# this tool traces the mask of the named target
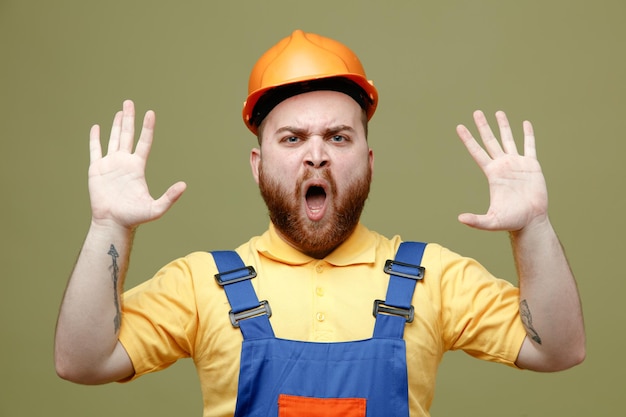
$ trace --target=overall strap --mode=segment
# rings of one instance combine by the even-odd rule
[[[374,301],[374,313],[376,320],[373,338],[403,338],[405,324],[414,320],[414,308],[411,304],[416,283],[423,279],[425,270],[420,264],[426,243],[420,242],[402,242],[396,254],[395,260],[388,260],[385,265],[384,270],[390,277],[385,301],[378,300]]]
[[[274,337],[273,330],[269,321],[271,310],[267,301],[259,301],[250,280],[256,277],[256,272],[252,266],[245,266],[238,254],[234,251],[213,251],[212,254],[219,272],[215,277],[218,284],[224,288],[231,307],[229,315],[233,327],[239,327],[245,339],[254,339]]]

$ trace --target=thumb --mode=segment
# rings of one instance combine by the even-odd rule
[[[480,229],[486,229],[487,227],[486,220],[486,216],[482,215],[478,215],[470,213],[463,213],[458,216],[458,221],[470,227]]]
[[[153,212],[156,217],[160,217],[167,212],[176,201],[181,197],[187,186],[185,182],[180,181],[176,183],[169,187],[166,191],[161,197],[154,201],[153,206]]]

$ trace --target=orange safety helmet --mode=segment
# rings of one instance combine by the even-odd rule
[[[290,36],[283,39],[263,54],[253,68],[249,79],[247,99],[244,104],[242,115],[247,128],[257,135],[258,126],[271,109],[281,101],[293,95],[308,91],[327,89],[344,92],[354,98],[364,108],[368,120],[373,116],[378,102],[378,94],[373,82],[367,79],[364,69],[359,59],[348,47],[337,41],[316,34],[295,30]],[[261,106],[263,99],[275,94],[271,103]],[[287,87],[288,92],[274,93]],[[266,109],[258,110],[257,105]]]

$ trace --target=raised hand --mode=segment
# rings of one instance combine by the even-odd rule
[[[532,125],[527,121],[523,122],[524,142],[524,155],[519,155],[506,114],[501,111],[495,113],[500,133],[500,143],[493,133],[482,111],[476,111],[473,116],[484,147],[480,146],[466,127],[462,125],[457,126],[457,133],[472,157],[487,177],[490,194],[490,204],[487,213],[482,215],[463,213],[458,218],[460,222],[479,229],[490,230],[518,231],[536,221],[544,221],[547,217],[548,198],[545,180],[536,156],[535,140]]]
[[[155,200],[149,192],[145,177],[145,167],[152,145],[155,122],[155,113],[149,110],[144,117],[142,129],[133,153],[135,112],[133,101],[127,100],[123,102],[123,109],[115,115],[112,127],[106,156],[103,156],[100,138],[100,129],[97,124],[92,127],[90,133],[90,149],[89,188],[92,212],[92,222],[108,226],[112,224],[131,229],[141,224],[161,217],[176,201],[182,195],[187,185],[183,182],[178,182],[173,185],[159,198]]]

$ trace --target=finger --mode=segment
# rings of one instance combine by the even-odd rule
[[[120,142],[119,149],[130,153],[132,151],[134,140],[134,134],[135,112],[134,103],[130,100],[125,100],[123,103],[123,111],[121,128],[120,137]]]
[[[518,154],[517,147],[515,143],[510,125],[506,115],[503,111],[497,111],[496,114],[496,118],[499,128],[502,147],[505,153],[512,154]]]
[[[504,153],[500,144],[495,136],[492,131],[489,125],[483,112],[479,110],[476,110],[473,115],[475,123],[480,135],[485,148],[491,157],[495,158],[502,155]]]
[[[482,216],[470,213],[463,213],[458,216],[459,223],[460,222],[468,226],[475,228],[480,228],[481,220]]]
[[[90,130],[90,138],[89,142],[90,156],[90,161],[91,163],[102,158],[102,152],[100,140],[100,129],[99,125],[94,125]]]
[[[463,125],[458,125],[456,129],[457,134],[462,141],[471,156],[478,165],[482,167],[488,164],[491,160],[489,156],[485,151],[478,143],[474,138],[469,130]]]
[[[470,227],[481,230],[486,230],[490,231],[501,230],[498,226],[494,225],[489,216],[485,215],[480,215],[469,213],[463,213],[458,216],[458,221]]]
[[[122,116],[122,111],[119,111],[115,114],[112,126],[108,144],[108,153],[116,152],[119,148],[120,134],[121,130]]]
[[[153,140],[154,135],[155,117],[155,113],[152,111],[147,111],[144,117],[142,128],[135,152],[138,156],[142,157],[144,160],[148,158],[151,148]]]
[[[535,138],[534,134],[534,130],[532,124],[528,121],[523,121],[524,141],[524,155],[535,159],[537,158]]]
[[[169,188],[160,198],[154,201],[153,206],[153,212],[154,218],[158,218],[168,211],[171,206],[178,200],[186,189],[186,183],[181,181],[176,183]]]

